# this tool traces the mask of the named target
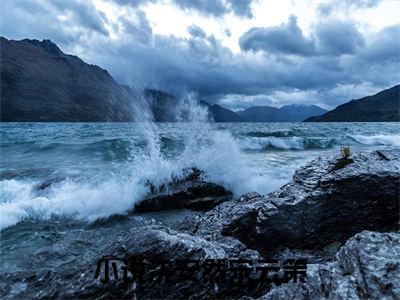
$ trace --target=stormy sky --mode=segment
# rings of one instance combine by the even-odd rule
[[[51,39],[66,53],[77,55],[89,63],[96,64],[106,69],[120,82],[161,89],[177,95],[194,92],[202,99],[236,110],[255,105],[269,105],[278,106],[294,103],[316,104],[329,109],[349,100],[371,94],[400,83],[400,1],[394,0],[289,1],[276,0],[61,0],[1,0],[1,35],[11,39],[33,38],[38,39]]]

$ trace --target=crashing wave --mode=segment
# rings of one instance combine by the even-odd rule
[[[291,137],[274,137],[270,137],[260,138],[245,138],[239,141],[243,150],[295,150],[318,149],[325,149],[333,147],[336,143],[336,139],[322,138],[308,138],[295,136]]]

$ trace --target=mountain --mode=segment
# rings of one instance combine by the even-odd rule
[[[88,64],[75,56],[64,54],[57,46],[49,40],[38,41],[25,39],[20,41],[14,41],[0,36],[1,50],[1,121],[127,121],[133,119],[132,111],[129,107],[134,98],[129,88],[119,85],[107,71],[97,66]]]
[[[241,122],[244,120],[234,112],[228,109],[222,107],[216,104],[211,105],[204,101],[199,102],[208,108],[209,111],[212,118],[215,122]]]
[[[315,105],[295,104],[291,104],[293,105],[286,105],[281,107],[280,110],[286,113],[290,116],[290,120],[293,122],[300,122],[310,117],[315,116],[319,116],[327,112],[327,110],[321,108]]]
[[[129,87],[120,84],[105,70],[97,66],[88,64],[76,56],[66,54],[55,44],[49,40],[42,41],[25,39],[20,41],[9,40],[0,36],[1,56],[1,112],[0,119],[4,122],[23,122],[27,121],[58,122],[62,121],[73,122],[135,121],[144,119],[134,108],[139,106],[139,101],[147,100],[157,122],[176,122],[176,109],[178,102],[175,97],[164,92],[152,89],[137,92]],[[252,107],[236,113],[216,104],[210,105],[202,100],[201,104],[206,106],[215,122],[253,122],[300,121],[309,116],[321,114],[323,110],[315,106],[294,105],[284,106],[280,109],[266,106]]]
[[[255,106],[246,109],[242,111],[238,111],[237,114],[244,120],[248,122],[282,122],[289,121],[289,117],[288,115],[277,108],[269,106]]]
[[[293,104],[289,105],[283,106],[279,109],[275,107],[267,106],[259,106],[251,107],[243,111],[239,111],[236,113],[246,121],[251,122],[297,122],[302,121],[308,117],[322,114],[327,111],[315,105],[305,105]]]
[[[151,89],[144,89],[144,97],[148,102],[153,114],[154,120],[158,122],[172,122],[176,121],[176,109],[178,102],[175,97],[169,94],[162,91]]]
[[[133,107],[138,105],[138,101],[143,98],[128,87],[117,83],[107,71],[97,66],[88,64],[77,57],[63,53],[58,46],[49,40],[42,41],[25,39],[20,41],[9,40],[0,36],[1,54],[1,121],[5,122],[14,121],[33,121],[54,122],[67,121],[71,122],[78,121],[82,122],[125,121],[141,120],[142,116],[135,115]],[[177,120],[175,115],[177,103],[175,97],[164,92],[152,89],[145,89],[143,95],[148,102],[156,121],[161,122],[172,122]],[[215,122],[237,122],[241,119],[234,112],[217,105],[210,105],[206,103]]]
[[[400,84],[393,87],[382,91],[374,95],[361,98],[357,100],[352,100],[335,108],[335,109],[328,112],[321,116],[308,118],[304,121],[309,122],[400,122]]]

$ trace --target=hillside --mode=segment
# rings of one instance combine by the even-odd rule
[[[211,105],[204,101],[199,102],[208,108],[210,114],[212,119],[216,122],[241,122],[243,121],[241,117],[239,116],[234,112],[219,105],[215,104]]]
[[[142,120],[141,116],[137,115],[138,97],[129,87],[118,84],[107,71],[97,66],[88,64],[77,57],[63,53],[58,46],[49,40],[42,41],[25,39],[20,41],[14,41],[1,37],[1,121],[6,122],[41,122],[84,122],[127,121]],[[177,102],[175,97],[164,92],[152,89],[146,89],[143,94],[149,105],[157,122],[175,122],[175,113]],[[234,122],[241,120],[234,112],[216,105],[210,105],[206,103],[214,120],[218,122]]]
[[[352,100],[335,108],[335,109],[328,112],[321,116],[308,118],[304,121],[309,122],[400,122],[400,84],[393,87],[382,91],[374,95],[369,96],[356,100]]]
[[[297,104],[294,104],[290,105],[286,105],[281,107],[280,110],[286,113],[290,116],[290,120],[293,122],[300,122],[310,117],[315,116],[319,116],[327,112],[327,110],[323,109],[318,106],[314,105]]]
[[[27,39],[19,41],[7,40],[1,36],[1,121],[125,121],[134,119],[128,107],[133,100],[129,91],[115,81],[107,71],[97,66],[87,64],[77,57],[65,54],[53,43],[49,40],[40,41]]]

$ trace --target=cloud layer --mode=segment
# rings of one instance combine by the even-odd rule
[[[51,39],[69,52],[80,56],[91,63],[95,63],[107,69],[120,81],[156,87],[177,94],[194,91],[202,98],[238,109],[253,105],[283,105],[289,103],[311,103],[330,108],[350,99],[360,97],[398,83],[400,79],[398,73],[400,66],[400,24],[393,24],[367,35],[358,24],[349,18],[342,18],[335,14],[337,7],[329,6],[328,2],[317,7],[317,16],[307,33],[302,29],[295,14],[289,15],[286,21],[275,26],[255,27],[248,28],[238,39],[239,52],[227,47],[223,41],[197,24],[187,26],[187,36],[160,35],[153,33],[151,22],[142,8],[146,5],[157,5],[157,0],[130,1],[126,0],[103,0],[106,4],[126,12],[113,19],[91,1],[78,1],[56,0],[51,1],[17,0],[4,0],[3,7],[7,13],[2,16],[1,34],[8,38],[19,39],[24,38]],[[189,11],[212,21],[225,15],[234,16],[239,20],[251,19],[254,13],[251,0],[234,1],[230,0],[208,0],[192,1],[170,0],[169,4],[180,10]],[[376,1],[359,2],[364,8],[379,5]],[[230,37],[232,29],[224,27],[223,31]]]

